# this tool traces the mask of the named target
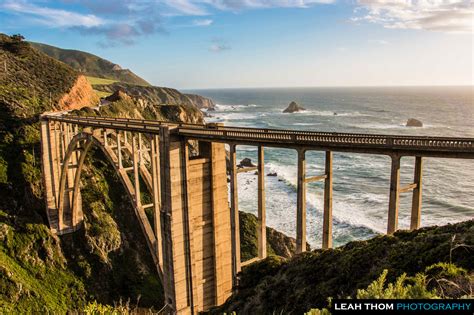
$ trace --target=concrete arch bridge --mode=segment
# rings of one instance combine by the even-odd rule
[[[391,234],[398,229],[399,193],[411,192],[413,196],[411,215],[411,230],[420,227],[422,191],[422,157],[436,157],[474,159],[474,139],[462,138],[399,136],[313,132],[286,130],[229,127],[218,124],[194,125],[135,119],[44,114],[41,118],[42,164],[47,214],[51,230],[59,235],[73,232],[81,227],[83,220],[80,179],[86,156],[93,146],[101,149],[119,176],[132,203],[164,287],[166,302],[170,313],[193,314],[224,303],[231,294],[237,274],[244,265],[266,257],[266,227],[264,161],[264,147],[277,147],[295,149],[298,153],[297,220],[296,239],[298,253],[306,249],[306,183],[324,180],[323,248],[332,247],[332,152],[347,152],[389,155],[392,161],[387,224],[387,233]],[[238,209],[237,173],[258,169],[258,257],[246,262],[241,262]],[[252,145],[258,147],[258,167],[239,169],[236,164],[236,145]],[[310,150],[325,151],[325,174],[309,177],[305,173],[305,153]],[[400,182],[400,160],[402,156],[416,156],[413,184],[401,187]],[[230,191],[227,185],[226,156],[225,144],[230,145]],[[147,204],[142,195],[145,190],[152,199]],[[190,141],[197,151],[190,155]]]

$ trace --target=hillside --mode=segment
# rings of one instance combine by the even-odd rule
[[[179,105],[187,105],[191,104],[200,109],[214,108],[215,104],[211,99],[193,94],[183,94],[176,90],[171,88],[151,86],[148,82],[138,76],[128,69],[123,69],[118,65],[112,62],[92,54],[83,51],[63,49],[46,44],[30,42],[31,46],[53,58],[68,65],[77,71],[87,76],[88,81],[94,88],[98,96],[105,97],[119,90],[123,90],[136,99],[140,98],[156,104]]]
[[[95,55],[85,52],[77,50],[64,49],[40,43],[31,42],[32,46],[37,49],[53,58],[61,61],[79,72],[89,76],[110,79],[137,85],[142,85],[147,86],[149,83],[135,74],[130,69],[123,69],[118,65]]]
[[[273,256],[244,268],[240,276],[240,282],[236,294],[222,307],[217,309],[216,313],[235,311],[240,314],[301,314],[313,308],[326,307],[328,297],[338,298],[355,297],[358,289],[364,289],[381,275],[384,269],[388,270],[387,281],[392,282],[404,273],[411,277],[420,272],[428,273],[431,278],[436,277],[431,272],[439,267],[439,262],[452,263],[467,270],[466,276],[460,277],[454,272],[454,279],[448,278],[450,271],[444,267],[439,270],[448,283],[456,283],[447,287],[436,287],[443,282],[429,282],[430,278],[425,278],[428,289],[444,289],[439,294],[445,294],[449,297],[471,296],[474,285],[474,220],[440,227],[423,228],[412,232],[400,231],[391,236],[384,235],[365,241],[356,241],[334,249],[307,252],[288,260]],[[434,264],[438,267],[428,267]]]

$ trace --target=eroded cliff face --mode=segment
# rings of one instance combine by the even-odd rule
[[[137,105],[144,107],[149,106],[172,105],[185,105],[195,107],[198,109],[204,109],[213,108],[216,104],[210,99],[199,95],[191,94],[184,94],[173,88],[150,86],[140,86],[123,83],[115,83],[107,85],[94,85],[94,88],[99,91],[110,93],[114,93],[118,91],[124,92],[131,97],[136,100]]]
[[[79,75],[74,84],[68,93],[64,94],[59,101],[57,107],[58,110],[67,110],[78,109],[89,106],[93,106],[98,105],[99,99],[84,75]]]
[[[213,108],[215,107],[215,103],[212,99],[204,97],[200,95],[192,94],[183,94],[188,97],[194,105],[200,109],[208,109]]]
[[[166,121],[200,124],[204,123],[204,117],[202,112],[195,106],[191,104],[176,104],[174,101],[173,104],[165,104],[155,103],[154,98],[149,96],[145,93],[136,93],[142,88],[147,92],[149,87],[137,87],[131,91],[117,90],[103,101],[103,105],[97,110],[88,109],[75,113],[82,115],[95,115],[143,119],[148,119]]]

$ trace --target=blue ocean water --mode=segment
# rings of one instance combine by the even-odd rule
[[[298,88],[197,90],[192,92],[212,98],[218,104],[216,112],[209,112],[208,122],[222,122],[229,126],[241,126],[271,128],[284,128],[319,131],[442,136],[474,137],[474,87],[391,87],[387,88]],[[367,238],[386,231],[389,188],[390,160],[387,156],[360,154],[334,153],[333,237],[336,246],[352,240]],[[422,226],[440,225],[474,218],[474,160],[463,160],[427,158],[424,164]],[[266,177],[267,225],[294,236],[296,229],[296,152],[288,149],[265,148],[265,172],[277,172],[278,177]],[[307,237],[313,248],[321,246],[323,191],[321,183],[309,183],[307,195]],[[239,206],[241,210],[256,214],[257,204],[257,177],[252,173],[238,174],[239,188]],[[324,166],[324,152],[307,152],[307,176],[322,174]],[[408,228],[410,220],[411,193],[401,194],[399,228]],[[403,185],[412,182],[414,158],[402,158],[401,180]],[[247,156],[256,162],[256,147],[238,146],[238,160]],[[299,113],[285,114],[282,111],[293,99],[308,110]],[[422,128],[404,127],[408,118],[417,118],[425,124]]]

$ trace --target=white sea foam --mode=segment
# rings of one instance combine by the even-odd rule
[[[305,110],[293,113],[293,114],[309,116],[331,116],[336,117],[340,116],[343,117],[358,117],[369,116],[371,115],[361,113],[357,111],[351,112],[345,112],[347,111],[340,112],[336,111],[320,110],[314,110],[308,109],[306,110]]]
[[[216,104],[216,106],[215,107],[217,111],[233,111],[240,110],[251,107],[260,107],[260,105],[254,104],[246,104],[248,105],[242,104]]]
[[[399,122],[381,123],[371,122],[371,123],[349,124],[348,126],[360,129],[386,129],[409,130],[419,130],[437,128],[447,128],[444,126],[440,125],[436,125],[424,123],[422,127],[408,127],[406,126],[406,122]]]
[[[288,183],[294,182],[295,175],[285,179],[286,172],[289,168],[280,168],[273,166],[268,171],[277,170],[279,176],[275,177],[265,177],[267,189],[271,194],[267,194],[267,224],[272,227],[289,235],[294,235],[296,228],[296,191],[294,186]],[[363,204],[346,200],[342,194],[336,193],[333,206],[334,212],[334,235],[350,235],[350,229],[340,230],[349,225],[355,227],[365,227],[370,231],[383,232],[385,227],[382,223],[381,218],[371,216],[364,212]],[[312,247],[320,247],[321,237],[317,231],[321,231],[322,223],[322,219],[323,199],[322,192],[316,193],[310,190],[307,194],[307,220],[308,240]],[[257,198],[256,193],[257,176],[252,173],[239,174],[239,203],[242,210],[256,214],[257,205],[256,202]]]

